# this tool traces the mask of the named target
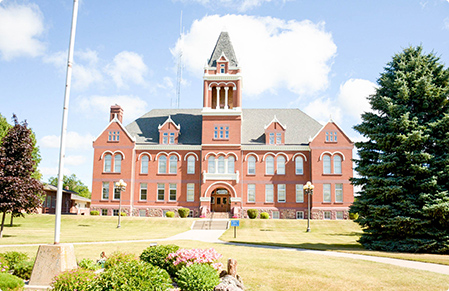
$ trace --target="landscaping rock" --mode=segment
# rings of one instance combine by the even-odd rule
[[[229,275],[227,275],[220,279],[221,280],[220,284],[215,287],[214,290],[215,291],[242,291],[244,290],[244,286],[243,283],[242,283],[234,277]]]

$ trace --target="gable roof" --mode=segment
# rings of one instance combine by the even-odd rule
[[[208,62],[208,66],[211,67],[216,67],[216,63],[220,58],[223,55],[223,53],[229,62],[229,66],[232,67],[238,67],[238,63],[228,32],[221,32],[211,56]]]
[[[242,145],[265,145],[265,125],[270,123],[274,116],[283,121],[283,125],[288,127],[285,132],[285,145],[301,145],[308,144],[310,138],[314,136],[323,126],[299,109],[242,109]],[[143,144],[154,145],[159,144],[159,133],[158,126],[165,121],[166,121],[169,115],[173,121],[181,126],[181,134],[178,141],[178,145],[201,145],[202,141],[202,118],[201,109],[154,109],[144,115],[125,127],[134,138],[138,144]]]
[[[179,129],[180,131],[180,124],[176,124],[171,118],[171,115],[169,115],[167,119],[164,123],[159,125],[158,128],[159,129],[163,128],[166,123],[172,123],[178,131]]]
[[[277,123],[281,126],[283,130],[286,130],[286,126],[285,126],[277,119],[276,115],[275,115],[272,121],[264,127],[265,131],[272,123]]]

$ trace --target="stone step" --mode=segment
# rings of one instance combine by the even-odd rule
[[[207,215],[207,218],[212,219],[229,219],[230,217],[230,213],[228,212],[212,212]]]
[[[194,230],[224,230],[228,229],[229,220],[198,220],[197,222],[196,220],[192,228]]]

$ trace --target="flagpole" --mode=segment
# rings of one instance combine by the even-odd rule
[[[68,60],[66,78],[66,83],[64,100],[63,115],[60,143],[59,169],[58,173],[58,177],[57,196],[56,200],[55,221],[55,229],[54,244],[59,244],[60,240],[61,213],[62,203],[63,172],[65,153],[66,136],[67,128],[67,123],[69,102],[72,70],[73,58],[73,54],[75,39],[76,26],[78,10],[78,0],[74,0],[73,3],[72,21],[70,39],[68,55]]]

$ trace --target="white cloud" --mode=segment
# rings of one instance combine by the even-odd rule
[[[77,105],[76,107],[79,111],[84,113],[87,117],[95,116],[99,116],[104,119],[109,118],[110,107],[115,104],[119,105],[123,108],[124,112],[124,123],[134,120],[142,115],[147,112],[148,105],[147,102],[136,96],[117,95],[115,96],[94,96],[96,95],[88,97],[81,97],[76,99]]]
[[[331,119],[337,123],[337,124],[341,124],[342,120],[342,114],[341,109],[336,105],[334,101],[329,98],[316,98],[306,106],[302,110],[319,122],[324,125]]]
[[[345,115],[349,115],[358,118],[360,121],[360,116],[362,113],[370,111],[371,107],[368,101],[367,97],[375,93],[376,84],[371,82],[367,80],[359,79],[350,79],[340,86],[340,91],[338,95],[337,101],[339,105],[344,111]]]
[[[86,157],[84,156],[78,155],[75,155],[71,156],[66,156],[64,162],[65,160],[65,165],[76,166],[78,166],[84,164],[86,161]]]
[[[198,3],[207,7],[215,7],[219,6],[224,7],[236,9],[241,12],[247,11],[260,6],[265,3],[272,2],[280,3],[284,3],[288,0],[180,0],[181,2],[188,3]]]
[[[35,57],[43,54],[45,50],[45,44],[37,38],[41,36],[44,31],[43,16],[39,8],[36,4],[32,4],[20,5],[13,3],[5,6],[0,6],[0,54],[4,60],[10,60],[16,57],[25,56]]]
[[[67,132],[66,139],[66,148],[69,148],[83,150],[88,150],[92,148],[92,143],[95,138],[92,134],[81,135],[76,132]],[[39,145],[45,148],[59,148],[60,144],[60,136],[52,135],[41,137]]]
[[[58,175],[59,169],[58,167],[38,167],[39,171],[43,174],[42,175],[49,178],[50,177],[54,177]],[[66,168],[64,168],[63,171],[63,175],[70,175],[72,174],[70,170]]]
[[[201,78],[206,60],[203,56],[209,56],[212,51],[221,31],[226,27],[231,39],[238,60],[244,74],[244,84],[245,94],[253,96],[265,92],[275,92],[280,88],[286,88],[297,94],[311,94],[327,89],[330,69],[337,48],[332,39],[331,34],[325,31],[323,22],[316,24],[310,21],[287,21],[270,17],[259,17],[243,15],[227,15],[223,16],[213,15],[195,21],[188,32],[180,39],[172,50],[172,54],[176,56],[182,47],[185,68],[196,76]]]
[[[112,63],[106,66],[105,70],[113,79],[117,87],[121,88],[122,87],[127,88],[127,81],[135,84],[145,85],[144,77],[147,73],[148,69],[143,60],[142,56],[134,52],[124,51],[116,55]]]

